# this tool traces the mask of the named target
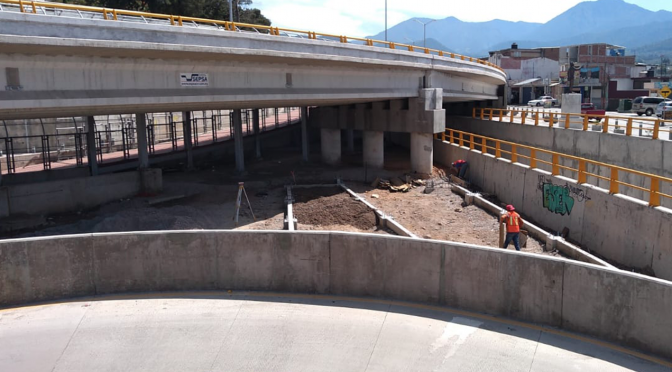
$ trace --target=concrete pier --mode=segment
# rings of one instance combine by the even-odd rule
[[[136,119],[136,130],[138,150],[139,169],[144,169],[149,167],[148,145],[147,140],[146,117],[145,113],[135,113]]]
[[[193,145],[191,121],[191,111],[184,111],[183,114],[183,129],[184,147],[186,154],[187,169],[193,169]]]
[[[336,165],[340,164],[341,160],[341,129],[329,129],[321,128],[321,148],[322,160],[325,164],[332,165]]]
[[[307,130],[308,112],[307,107],[301,107],[301,130],[302,152],[302,159],[304,162],[308,162],[309,148],[308,142],[309,142],[308,134]]]
[[[98,175],[97,154],[96,148],[95,127],[95,120],[93,116],[87,116],[87,134],[86,138],[87,144],[87,154],[89,167],[91,176],[95,176]]]
[[[234,137],[235,156],[236,168],[236,172],[242,173],[245,171],[244,154],[243,142],[242,123],[242,113],[240,109],[233,110]]]
[[[423,174],[431,174],[433,166],[433,138],[432,134],[424,133],[411,133],[411,166],[413,171]]]
[[[363,131],[363,154],[364,166],[370,168],[382,169],[384,166],[384,132],[380,131]]]

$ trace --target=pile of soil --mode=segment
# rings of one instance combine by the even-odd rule
[[[301,225],[308,225],[324,227],[333,226],[350,226],[358,230],[367,231],[373,229],[376,225],[376,220],[374,212],[361,202],[355,200],[339,188],[335,187],[331,188],[293,189],[293,195],[295,200],[293,207],[295,217]]]

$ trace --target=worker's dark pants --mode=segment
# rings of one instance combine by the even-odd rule
[[[464,179],[465,176],[469,166],[468,163],[463,163],[461,167],[459,169],[458,177]]]
[[[510,242],[513,241],[514,246],[517,251],[520,251],[519,238],[519,233],[507,233],[506,236],[504,244],[504,249],[507,249]]]

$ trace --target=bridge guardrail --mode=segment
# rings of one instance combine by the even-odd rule
[[[472,117],[476,119],[513,123],[516,116],[520,116],[522,125],[527,124],[533,124],[538,127],[542,123],[548,123],[548,127],[553,127],[556,123],[565,129],[570,129],[572,123],[580,123],[582,131],[589,131],[590,120],[597,121],[593,124],[602,125],[601,131],[604,133],[609,133],[609,128],[622,129],[625,136],[632,136],[634,121],[643,122],[642,129],[651,132],[651,139],[660,139],[660,134],[666,132],[672,134],[672,129],[661,128],[668,124],[672,124],[672,120],[668,120],[648,118],[637,118],[622,116],[568,113],[562,113],[550,111],[486,108],[473,108]],[[618,120],[624,120],[626,125],[619,125]]]
[[[435,134],[435,138],[453,144],[457,144],[461,147],[468,147],[472,150],[480,150],[483,154],[494,152],[495,158],[504,158],[501,154],[508,154],[511,162],[518,162],[518,158],[528,159],[530,168],[537,168],[539,163],[551,166],[551,175],[560,175],[561,168],[577,175],[573,179],[580,184],[590,184],[588,177],[592,177],[609,182],[609,194],[618,194],[622,186],[642,191],[648,194],[648,200],[644,200],[652,207],[657,207],[661,205],[661,197],[672,199],[672,195],[661,192],[661,182],[672,187],[672,179],[648,173],[608,164],[588,159],[534,147],[451,129],[447,129],[441,134]],[[619,172],[632,174],[638,176],[643,177],[649,181],[649,187],[647,188],[625,182],[619,180]],[[610,178],[586,170],[589,164],[595,166],[598,170],[603,167],[609,170]],[[561,163],[562,160],[578,161],[578,169]],[[546,154],[551,156],[551,161],[544,160],[539,158],[539,154]],[[520,150],[526,150],[524,155]],[[487,144],[494,142],[494,146]]]
[[[342,43],[360,42],[368,46],[380,46],[391,49],[405,49],[410,52],[417,52],[467,61],[493,68],[503,72],[502,68],[487,61],[450,52],[399,43],[357,37],[353,37],[293,29],[226,21],[172,15],[96,7],[69,4],[16,0],[0,0],[0,11],[9,11],[6,8],[8,4],[18,9],[13,10],[23,13],[38,14],[39,9],[44,15],[48,15],[47,10],[52,11],[54,15],[58,15],[57,10],[69,10],[77,12],[82,19],[81,11],[100,15],[102,20],[115,21],[129,21],[128,17],[136,17],[135,21],[142,23],[150,23],[149,20],[180,27],[191,24],[197,27],[204,25],[214,26],[218,29],[226,31],[243,31],[250,30],[261,34],[260,30],[271,35],[306,38],[314,40],[335,41]]]

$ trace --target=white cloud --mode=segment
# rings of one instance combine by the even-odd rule
[[[254,6],[260,8],[265,15],[270,18],[275,26],[350,36],[365,36],[374,34],[384,30],[385,8],[385,0],[254,0]],[[544,23],[581,2],[595,0],[542,0],[538,2],[527,0],[388,0],[388,28],[412,17],[422,17],[440,19],[452,16],[464,21],[473,22],[487,21],[495,19]],[[655,10],[661,9],[664,1],[667,9],[672,10],[672,2],[668,0],[626,0],[632,3]]]
[[[354,36],[367,36],[384,30],[385,8],[385,0],[255,0],[254,6],[260,8],[265,15],[270,18],[275,26]],[[475,22],[502,19],[516,21],[545,22],[575,5],[582,0],[543,1],[543,6],[530,6],[533,2],[526,0],[471,0],[467,1],[445,0],[388,0],[388,28],[412,17],[423,17],[440,19],[453,16],[465,21]]]

